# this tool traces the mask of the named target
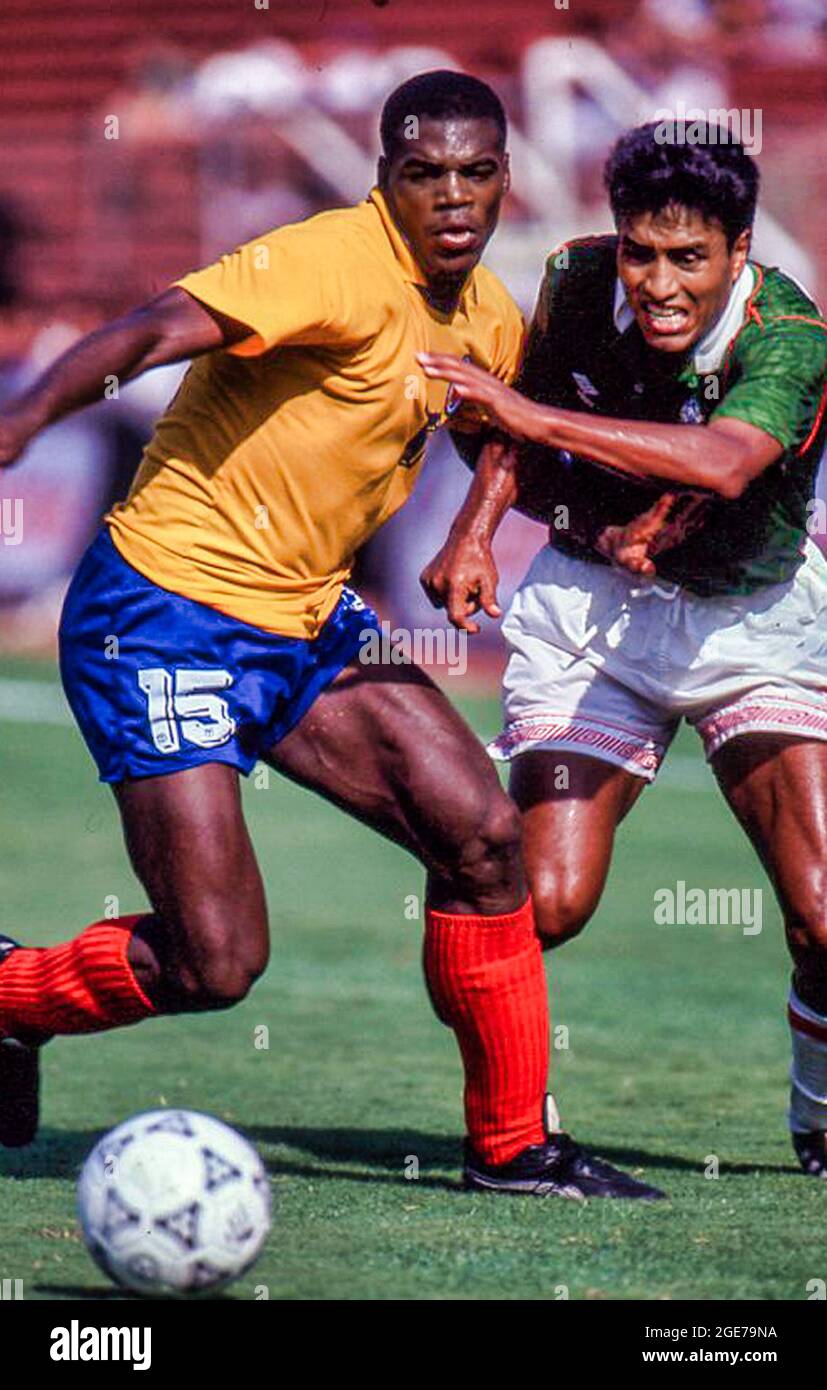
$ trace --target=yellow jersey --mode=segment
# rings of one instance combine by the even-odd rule
[[[508,381],[519,366],[524,324],[502,282],[480,265],[469,275],[456,310],[448,315],[430,306],[420,291],[426,281],[376,188],[367,200],[352,208],[325,212],[299,224],[279,228],[175,282],[197,300],[250,328],[249,336],[230,348],[214,351],[194,360],[147,447],[127,499],[106,516],[115,546],[128,563],[156,584],[262,629],[291,637],[314,638],[336,605],[358,548],[408,499],[420,470],[428,432],[446,421],[446,384],[425,379],[415,355],[426,350],[464,355]]]

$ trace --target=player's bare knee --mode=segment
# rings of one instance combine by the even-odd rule
[[[818,958],[823,962],[827,962],[827,910],[823,906],[820,913],[814,912],[806,916],[799,914],[792,920],[787,922],[787,936],[793,953],[796,957],[807,955]]]
[[[491,801],[480,832],[487,853],[496,859],[507,859],[520,854],[521,840],[521,825],[519,813],[513,802],[504,793]]]
[[[793,902],[788,903],[785,913],[788,940],[795,955],[807,954],[827,961],[827,867],[820,864],[805,865],[797,879]]]
[[[217,1010],[231,1007],[246,998],[258,976],[245,962],[236,960],[219,962],[212,962],[192,973],[192,996],[198,1003],[198,1007]]]
[[[519,813],[505,793],[492,799],[482,820],[459,848],[459,869],[464,879],[479,889],[504,888],[519,878],[521,873],[521,831]]]
[[[197,953],[193,953],[182,970],[180,984],[193,1009],[222,1009],[231,1007],[244,999],[266,968],[268,957],[266,938],[245,941],[220,933],[211,936],[207,942],[201,942]]]
[[[595,909],[599,896],[587,881],[581,878],[569,878],[563,873],[545,872],[535,876],[531,886],[536,928],[544,948],[553,948],[578,935],[590,919]]]

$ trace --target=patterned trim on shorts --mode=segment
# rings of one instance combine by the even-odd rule
[[[510,723],[502,734],[488,745],[489,756],[498,761],[507,761],[527,751],[543,750],[585,753],[618,766],[649,781],[653,780],[666,751],[666,746],[600,721],[581,719],[573,720],[567,716],[549,714],[545,716],[534,715]]]
[[[816,697],[812,702],[787,696],[747,695],[694,722],[704,744],[707,761],[729,740],[737,736],[753,733],[774,732],[827,740],[827,690],[822,698]]]

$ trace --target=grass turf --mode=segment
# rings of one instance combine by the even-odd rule
[[[658,787],[647,792],[619,833],[615,862],[601,908],[584,936],[549,959],[550,993],[559,1046],[553,1053],[553,1085],[568,1128],[607,1157],[667,1189],[669,1204],[572,1203],[469,1196],[459,1191],[460,1071],[453,1038],[431,1015],[419,973],[420,925],[405,915],[423,883],[416,863],[319,800],[271,775],[268,788],[248,782],[244,799],[268,888],[275,950],[269,971],[243,1006],[220,1015],[156,1021],[101,1038],[57,1040],[45,1053],[44,1126],[36,1146],[0,1156],[0,1277],[24,1279],[26,1298],[106,1298],[107,1284],[84,1251],[74,1214],[74,1179],[98,1134],[136,1111],[166,1104],[207,1110],[243,1129],[260,1148],[272,1176],[276,1220],[262,1259],[226,1296],[280,1299],[807,1299],[807,1281],[827,1278],[825,1241],[827,1186],[801,1177],[794,1163],[784,1123],[788,1045],[784,1012],[787,966],[777,909],[759,865],[685,732]],[[114,807],[73,727],[0,723],[0,929],[36,945],[62,940],[102,914],[109,894],[128,912],[143,906],[122,847]],[[657,926],[653,920],[653,892],[680,879],[693,887],[764,888],[762,934],[747,937],[735,926]],[[466,701],[462,708],[483,735],[496,725],[495,701]],[[0,676],[50,678],[51,669],[4,662]],[[719,1161],[719,1178],[706,1177],[712,1155]]]

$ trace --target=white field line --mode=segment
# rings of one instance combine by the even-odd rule
[[[72,726],[74,722],[61,688],[57,683],[35,680],[19,680],[2,678],[0,682],[0,721],[67,726]]]

